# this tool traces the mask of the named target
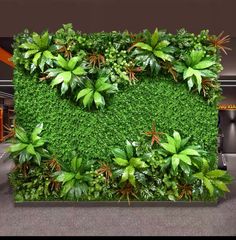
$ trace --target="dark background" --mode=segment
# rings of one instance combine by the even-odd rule
[[[217,34],[224,30],[228,34],[236,38],[235,16],[236,4],[236,0],[39,0],[0,0],[0,7],[1,11],[0,18],[0,37],[10,37],[27,27],[32,31],[39,32],[46,29],[54,31],[60,27],[63,23],[72,22],[75,28],[85,32],[91,32],[119,30],[123,31],[127,29],[132,32],[138,32],[148,27],[152,31],[155,27],[164,28],[171,32],[175,33],[177,29],[184,27],[189,31],[197,33],[202,29],[209,29],[212,34]]]

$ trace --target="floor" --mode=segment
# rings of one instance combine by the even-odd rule
[[[13,166],[12,162],[7,159],[7,155],[1,156],[4,146],[2,143],[0,146],[0,236],[236,236],[236,179],[230,186],[231,192],[227,195],[226,199],[220,202],[217,206],[203,207],[78,207],[15,207],[13,201],[11,191],[7,179],[7,174]],[[228,169],[232,175],[236,178],[236,155],[231,154],[226,156]]]

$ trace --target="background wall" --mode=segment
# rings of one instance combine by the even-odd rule
[[[63,23],[72,22],[75,28],[85,32],[90,32],[119,30],[123,30],[127,29],[133,32],[137,32],[145,28],[153,29],[157,26],[164,28],[171,32],[175,32],[179,28],[184,27],[189,31],[198,32],[202,29],[210,29],[211,33],[217,34],[224,30],[228,34],[236,38],[235,18],[236,0],[144,0],[50,0],[0,0],[0,6],[1,10],[0,19],[0,36],[5,37],[12,36],[27,27],[33,31],[41,31],[47,28],[51,31],[58,29]]]

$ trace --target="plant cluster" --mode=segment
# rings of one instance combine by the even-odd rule
[[[142,79],[141,76],[157,76],[160,71],[170,76],[176,81],[187,83],[189,90],[196,91],[200,94],[211,104],[218,101],[221,93],[218,81],[218,74],[222,69],[219,51],[221,50],[225,52],[229,49],[223,45],[228,42],[228,36],[222,37],[222,33],[219,36],[211,35],[205,30],[198,35],[191,34],[182,29],[175,35],[166,32],[166,31],[155,29],[154,34],[147,30],[137,34],[133,34],[126,31],[122,33],[114,31],[110,33],[83,34],[79,32],[74,31],[71,24],[66,24],[54,34],[49,34],[47,30],[40,35],[36,32],[31,33],[27,30],[23,33],[15,37],[13,62],[18,66],[22,67],[28,71],[38,73],[40,79],[49,82],[52,87],[57,86],[62,95],[66,94],[66,96],[76,102],[76,95],[84,88],[89,80],[93,85],[100,74],[105,76],[109,84],[117,84],[119,89],[128,83],[133,84]],[[82,105],[91,109],[90,103]],[[99,104],[100,107],[104,107],[105,103]],[[104,92],[102,97],[106,97],[106,92]],[[91,106],[98,107],[95,103]]]
[[[66,162],[58,162],[55,157],[46,157],[42,154],[42,164],[38,164],[32,161],[28,165],[28,169],[26,173],[23,168],[24,162],[19,160],[21,155],[24,154],[24,149],[18,149],[16,159],[14,144],[8,149],[16,164],[16,168],[9,174],[10,181],[15,191],[15,201],[36,200],[68,200],[72,201],[93,200],[120,200],[125,197],[129,202],[134,198],[140,200],[168,200],[172,201],[185,200],[208,200],[215,201],[229,191],[227,185],[232,181],[232,177],[226,171],[215,169],[214,164],[206,159],[207,153],[198,145],[189,145],[190,137],[182,138],[178,131],[174,131],[173,136],[165,133],[153,145],[153,141],[147,133],[139,137],[139,141],[130,141],[126,140],[126,144],[124,148],[114,147],[111,150],[111,154],[107,156],[107,160],[102,162],[96,159],[92,159],[88,161],[83,160],[76,152],[72,152],[68,157],[70,160]],[[15,138],[25,142],[19,135],[19,127],[17,127]],[[35,135],[35,130],[31,135]]]

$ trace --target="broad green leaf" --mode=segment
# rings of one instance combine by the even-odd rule
[[[171,160],[173,170],[174,170],[178,167],[180,160],[177,154],[174,154],[172,157],[172,162]]]
[[[39,48],[36,44],[32,43],[27,42],[29,43],[24,43],[19,46],[21,48],[27,49],[30,50],[39,50]]]
[[[41,123],[37,125],[34,129],[31,135],[31,139],[33,143],[34,143],[41,138],[38,136],[42,131],[43,129],[43,123]]]
[[[36,54],[39,50],[29,50],[25,53],[24,57],[27,58],[28,58],[32,55]]]
[[[41,56],[42,52],[39,52],[35,54],[33,60],[32,61],[36,67],[38,65],[38,61]]]
[[[130,161],[130,166],[134,166],[133,167],[138,169],[147,168],[148,166],[145,162],[140,159],[142,158],[131,158]]]
[[[56,178],[56,179],[58,182],[62,182],[65,183],[69,181],[75,177],[75,174],[74,173],[61,171],[60,173]]]
[[[121,149],[117,148],[113,148],[112,151],[113,155],[117,158],[127,159],[127,157],[125,151]]]
[[[61,195],[61,197],[65,197],[68,193],[70,191],[73,189],[75,181],[75,179],[72,179],[68,181],[63,185],[62,189],[60,197]]]
[[[121,183],[127,181],[129,177],[129,169],[127,166],[124,170],[123,174],[122,175],[121,182],[120,180]]]
[[[180,160],[180,165],[179,163],[180,167],[187,176],[189,176],[191,170],[189,166],[190,165],[185,164],[185,162],[181,161]]]
[[[39,63],[39,67],[42,72],[44,72],[44,67],[47,60],[45,57],[46,56],[40,55],[42,56],[39,62],[37,63]]]
[[[105,77],[101,77],[97,79],[95,83],[95,89],[97,89],[101,87],[107,80],[107,78]]]
[[[35,44],[40,48],[42,47],[41,43],[41,39],[40,35],[34,32],[32,34],[32,38]]]
[[[181,148],[185,146],[189,141],[191,137],[188,137],[184,138],[181,142]]]
[[[198,92],[200,93],[200,92],[202,88],[202,79],[200,71],[196,70],[194,70],[194,76],[196,77],[197,83]]]
[[[83,100],[83,103],[84,107],[90,107],[93,101],[94,97],[94,92],[92,91],[90,92],[86,95],[85,96]]]
[[[130,159],[133,157],[134,152],[133,151],[133,147],[130,141],[126,140],[126,148],[127,158]]]
[[[171,145],[175,146],[175,142],[174,138],[173,138],[167,134],[165,134],[167,138],[168,143]]]
[[[180,62],[176,62],[178,63],[175,63],[173,68],[177,71],[177,72],[182,73],[187,69],[184,63]]]
[[[196,156],[200,156],[198,152],[197,151],[193,149],[188,149],[188,148],[184,150],[179,153],[179,154],[188,155]]]
[[[226,173],[226,171],[221,170],[217,169],[215,170],[210,171],[205,175],[209,178],[218,178],[224,176]]]
[[[78,172],[82,162],[82,158],[74,157],[71,162],[71,167],[74,172]]]
[[[48,78],[49,77],[54,77],[58,75],[60,73],[64,72],[63,69],[59,68],[56,68],[54,69],[51,68],[45,71],[45,73],[47,73]]]
[[[41,43],[42,47],[46,48],[47,47],[48,47],[50,39],[48,31],[46,31],[41,37]]]
[[[68,65],[68,67],[71,71],[74,70],[75,67],[78,62],[78,57],[73,57],[69,60]]]
[[[53,59],[54,57],[50,51],[47,50],[43,52],[43,54],[45,57],[45,58],[49,59]]]
[[[160,50],[166,47],[170,44],[170,42],[166,40],[164,40],[160,42],[156,45],[155,49],[157,50],[160,49]]]
[[[193,174],[193,176],[201,180],[205,179],[204,178],[204,176],[203,172],[198,172],[200,173]]]
[[[62,95],[64,94],[68,91],[69,87],[68,83],[64,82],[62,82],[61,87],[61,95]]]
[[[230,191],[224,182],[218,180],[214,180],[212,183],[219,189],[225,192],[230,192]]]
[[[138,47],[144,50],[151,51],[154,49],[149,45],[142,42],[139,42],[135,44],[134,47]]]
[[[200,62],[201,60],[204,56],[204,51],[202,50],[192,50],[190,54],[192,64],[191,62],[191,66],[193,66]]]
[[[95,91],[94,94],[94,101],[97,108],[105,106],[105,102],[104,98],[99,92]]]
[[[190,67],[189,67],[184,71],[183,76],[183,78],[186,79],[194,75],[194,69],[193,69]]]
[[[21,142],[26,143],[29,141],[27,135],[27,134],[23,128],[21,127],[16,127],[15,130],[15,134],[16,136]]]
[[[41,162],[41,155],[37,152],[35,152],[35,159],[34,160],[36,163],[37,164],[40,166]]]
[[[86,73],[86,72],[83,68],[79,66],[79,68],[78,66],[75,70],[71,71],[73,72],[73,74],[80,76],[87,74]]]
[[[7,148],[7,151],[10,152],[16,152],[21,151],[29,145],[22,143],[16,143],[18,144],[14,144],[8,147],[10,148]]]
[[[33,144],[34,148],[36,148],[44,145],[45,144],[45,140],[41,139],[36,140]]]
[[[65,69],[68,70],[68,64],[66,60],[59,54],[57,57],[57,62],[59,65],[60,66]]]
[[[34,148],[32,144],[29,144],[26,149],[26,150],[29,154],[36,155],[35,149]]]
[[[154,55],[158,57],[159,58],[160,58],[164,61],[168,60],[166,61],[172,61],[173,59],[174,58],[170,55],[158,50],[155,50],[154,53]]]
[[[175,145],[178,152],[179,147],[180,149],[181,143],[181,137],[179,133],[180,132],[174,131],[173,136],[175,141]]]
[[[160,143],[161,146],[167,151],[172,153],[176,153],[176,149],[175,146],[167,143]]]
[[[210,60],[204,60],[200,62],[193,67],[196,69],[204,69],[209,67],[215,64],[215,62]]]
[[[67,71],[63,72],[57,75],[58,76],[54,79],[56,80],[56,78],[59,82],[59,83],[63,81],[63,82],[68,83],[69,83],[70,79],[71,81],[71,76],[72,76],[70,71]]]
[[[158,30],[157,27],[151,37],[151,45],[154,49],[158,41]]]
[[[127,167],[128,171],[128,179],[131,184],[135,187],[135,176],[134,175],[135,171],[134,167],[130,166]]]
[[[189,165],[191,165],[191,161],[190,157],[186,156],[188,155],[178,154],[178,158],[184,162]]]
[[[203,181],[205,186],[209,192],[211,197],[212,195],[213,197],[214,188],[211,182],[208,178],[204,177]]]
[[[86,88],[82,90],[78,93],[76,100],[78,100],[86,95],[92,91],[92,89],[88,88]]]
[[[114,158],[113,160],[120,166],[127,166],[129,164],[128,160],[120,158]]]
[[[108,90],[112,87],[112,84],[107,83],[103,83],[99,88],[96,88],[96,91],[100,92]]]
[[[207,69],[204,69],[200,71],[201,75],[201,76],[209,78],[216,78],[217,76],[217,74],[213,72],[212,71]]]
[[[194,83],[192,78],[190,78],[187,82],[189,90],[191,90],[194,85]]]

